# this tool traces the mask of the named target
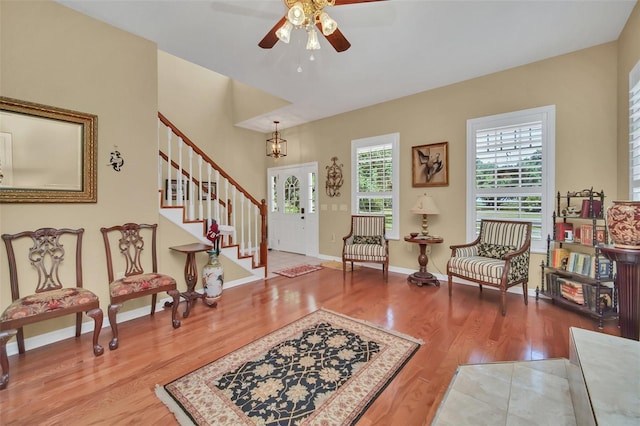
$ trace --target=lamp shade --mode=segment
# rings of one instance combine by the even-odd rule
[[[337,28],[337,24],[336,21],[329,17],[329,16],[326,12],[322,12],[319,17],[320,22],[322,27],[322,31],[325,36],[327,36],[333,34]]]
[[[311,28],[308,32],[308,39],[306,47],[307,50],[317,50],[321,48],[315,28]]]
[[[288,21],[286,21],[285,24],[276,31],[276,36],[277,36],[279,40],[283,41],[285,43],[289,43],[291,30],[294,26]]]
[[[428,196],[425,194],[419,197],[416,202],[414,206],[410,211],[415,214],[438,214],[440,213],[432,197]]]
[[[288,20],[295,26],[300,26],[304,23],[307,18],[305,14],[303,6],[301,2],[295,2],[289,10],[287,16]]]

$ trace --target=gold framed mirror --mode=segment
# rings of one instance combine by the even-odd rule
[[[97,115],[88,114],[4,97],[0,97],[0,203],[97,203]]]

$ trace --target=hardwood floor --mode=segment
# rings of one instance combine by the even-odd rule
[[[388,283],[383,283],[381,270],[360,268],[343,280],[341,270],[326,269],[295,278],[278,277],[226,290],[217,309],[211,309],[199,301],[178,330],[170,326],[170,309],[157,312],[155,316],[136,319],[120,324],[120,349],[109,352],[110,329],[103,330],[100,340],[105,348],[105,355],[97,358],[92,355],[90,334],[28,351],[24,356],[10,356],[10,382],[8,388],[0,392],[0,424],[5,425],[138,425],[177,424],[174,417],[155,395],[154,385],[164,384],[228,353],[320,307],[326,308],[422,339],[424,344],[360,419],[357,425],[429,425],[456,369],[459,364],[568,357],[569,326],[598,330],[594,320],[557,307],[546,301],[530,299],[528,307],[524,305],[521,295],[508,294],[507,317],[500,316],[498,292],[486,289],[481,295],[477,286],[454,285],[452,298],[448,298],[447,283],[439,287],[417,287],[407,283],[405,274],[390,273]],[[615,321],[606,323],[604,333],[619,335],[617,325]]]

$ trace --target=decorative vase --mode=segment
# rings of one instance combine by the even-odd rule
[[[613,201],[613,205],[608,208],[607,213],[607,225],[610,235],[615,247],[627,249],[633,249],[640,250],[640,201]]]
[[[216,306],[218,301],[221,297],[223,289],[223,282],[224,270],[218,258],[218,252],[214,250],[208,251],[207,252],[209,256],[209,262],[203,267],[202,276],[204,292],[203,298],[206,304],[210,306]]]

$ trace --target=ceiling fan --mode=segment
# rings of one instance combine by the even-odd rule
[[[324,11],[325,7],[380,1],[385,0],[283,0],[288,9],[287,14],[280,19],[258,44],[261,48],[270,49],[280,40],[286,43],[289,42],[291,30],[295,28],[303,28],[308,32],[307,50],[313,50],[320,49],[316,28],[317,27],[337,52],[347,51],[351,45],[337,27],[337,23]]]

